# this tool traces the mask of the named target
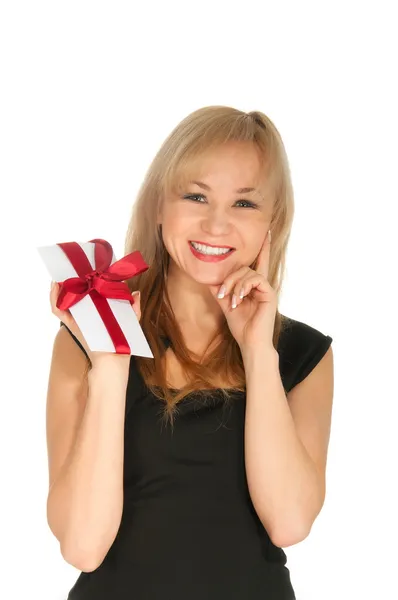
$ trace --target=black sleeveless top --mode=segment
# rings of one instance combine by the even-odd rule
[[[101,565],[93,572],[81,572],[66,600],[294,600],[295,596],[284,551],[272,543],[251,502],[245,475],[244,444],[245,393],[234,392],[233,400],[226,404],[220,391],[208,391],[205,397],[188,396],[180,403],[173,430],[162,419],[163,404],[146,388],[131,355],[129,380],[127,387],[124,438],[124,505],[121,523],[116,537]],[[278,348],[280,373],[285,391],[289,391],[307,376],[324,355],[333,339],[304,323],[289,318],[287,327],[281,333]]]

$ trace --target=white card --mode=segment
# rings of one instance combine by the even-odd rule
[[[115,352],[115,348],[111,338],[89,294],[69,308],[91,351]],[[153,355],[131,304],[128,300],[112,299],[106,299],[130,347],[132,355],[153,358]],[[37,249],[47,268],[52,280],[60,282],[72,277],[78,277],[77,273],[61,247],[56,245],[38,247]],[[93,269],[95,269],[94,249],[96,244],[90,242],[79,244],[85,253]],[[116,260],[114,253],[111,263],[112,265]]]

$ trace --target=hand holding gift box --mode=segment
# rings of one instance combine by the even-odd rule
[[[134,299],[127,285],[124,281],[145,271],[149,268],[138,251],[133,252],[121,259],[116,261],[111,245],[103,239],[94,239],[86,243],[69,242],[37,248],[53,280],[61,284],[56,306],[61,310],[69,310],[75,320],[91,351],[109,352],[154,358],[132,306]]]

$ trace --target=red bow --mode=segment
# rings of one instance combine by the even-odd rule
[[[134,299],[127,285],[123,281],[146,271],[149,267],[143,259],[139,251],[135,251],[112,264],[113,252],[112,246],[106,241],[102,239],[94,239],[89,241],[95,243],[95,269],[92,268],[91,264],[81,246],[75,242],[62,243],[58,244],[65,253],[78,275],[61,282],[60,290],[56,306],[61,310],[66,310],[78,302],[89,293],[112,339],[117,353],[130,354],[130,347],[106,299],[114,299],[127,300],[133,305]]]

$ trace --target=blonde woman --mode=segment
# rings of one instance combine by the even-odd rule
[[[246,113],[229,107],[213,106],[197,110],[185,118],[168,137],[153,160],[135,202],[127,232],[125,253],[139,249],[150,268],[127,283],[135,298],[134,307],[155,359],[91,352],[69,312],[56,309],[59,286],[52,286],[51,307],[63,325],[55,338],[47,401],[47,434],[50,486],[47,506],[48,524],[59,542],[63,558],[82,572],[68,594],[68,600],[266,600],[292,600],[295,596],[283,548],[298,543],[307,536],[325,500],[325,476],[332,410],[333,384],[332,338],[308,324],[281,315],[278,305],[294,211],[292,183],[283,142],[273,122],[260,111]]]

